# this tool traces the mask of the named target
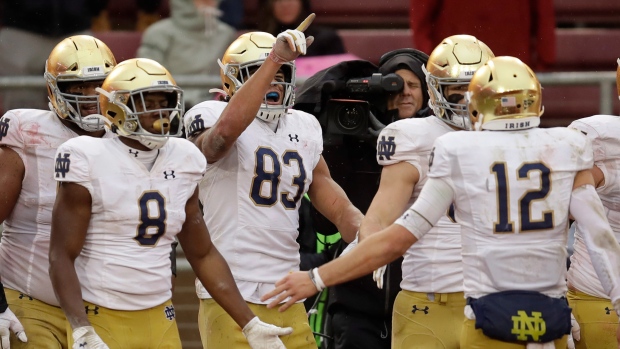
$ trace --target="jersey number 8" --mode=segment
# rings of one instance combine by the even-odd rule
[[[139,199],[140,217],[140,223],[137,228],[137,234],[134,238],[141,246],[152,246],[156,245],[159,238],[165,234],[166,230],[166,221],[167,215],[165,207],[165,198],[157,191],[145,191]],[[156,206],[158,210],[152,210],[152,206]],[[157,211],[155,215],[152,211]],[[152,204],[148,205],[150,201]]]

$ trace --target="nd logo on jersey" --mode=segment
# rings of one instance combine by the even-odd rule
[[[520,310],[517,312],[518,316],[512,316],[513,326],[511,333],[517,335],[517,340],[522,341],[538,341],[546,332],[546,325],[541,312],[532,312],[532,317],[528,316],[526,311]]]
[[[6,117],[0,119],[0,142],[3,138],[3,137],[7,136],[8,132],[10,119]]]
[[[386,136],[382,136],[377,145],[377,153],[380,160],[385,160],[383,159],[391,160],[391,156],[395,154],[396,147],[396,143],[394,141],[394,136],[388,136],[387,141],[385,137]]]

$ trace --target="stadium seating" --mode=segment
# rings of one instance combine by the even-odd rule
[[[404,29],[409,28],[409,8],[410,0],[371,1],[361,0],[312,0],[313,11],[317,13],[317,23],[331,26],[338,29],[371,28],[381,28]],[[559,27],[597,27],[620,28],[620,1],[614,0],[554,0],[554,6],[556,13],[556,21]],[[136,1],[118,0],[110,0],[108,6],[113,30],[128,30],[134,27],[137,10]],[[243,24],[245,28],[255,28],[257,23],[258,7],[259,0],[244,0],[244,14],[245,18]],[[161,4],[158,13],[163,17],[169,15],[169,0],[160,0]]]
[[[616,70],[616,58],[620,57],[620,29],[572,28],[574,29],[556,29],[557,47],[557,62],[554,68],[557,71],[581,71],[585,70],[592,71],[596,70],[605,71]]]
[[[410,0],[369,1],[355,0],[311,0],[312,11],[317,14],[316,23],[329,26],[340,29],[345,28],[409,28],[409,8]],[[251,28],[256,26],[257,20],[259,0],[244,0],[245,7],[244,11],[245,17],[244,23],[246,27]]]
[[[137,0],[109,0],[107,8],[109,15],[112,30],[131,30],[135,29],[138,10]],[[169,16],[170,10],[169,0],[155,0],[159,2],[159,7],[156,12],[161,18],[165,18]]]
[[[556,13],[556,21],[560,27],[613,27],[618,28],[620,24],[620,1],[614,0],[554,0],[554,6]]]
[[[141,43],[142,33],[135,31],[107,31],[105,32],[98,32],[94,33],[94,36],[106,43],[113,53],[118,62],[128,59],[136,57],[138,49]]]

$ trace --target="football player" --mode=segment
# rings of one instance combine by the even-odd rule
[[[400,120],[388,125],[380,134],[377,144],[377,162],[383,166],[379,188],[362,222],[360,229],[360,241],[392,224],[412,203],[419,194],[427,178],[428,168],[428,159],[434,140],[444,134],[457,130],[468,130],[470,126],[464,98],[469,82],[475,71],[494,55],[484,43],[469,35],[456,35],[444,39],[432,52],[424,70],[426,74],[431,106],[435,116]],[[392,348],[431,348],[439,345],[445,348],[458,348],[463,309],[465,302],[463,295],[463,282],[460,237],[460,227],[447,212],[423,239],[406,250],[402,266],[403,278],[401,285],[402,290],[395,300],[393,315],[392,336]],[[381,289],[383,281],[383,268],[373,274]]]
[[[430,156],[428,178],[417,200],[394,224],[364,240],[348,254],[310,272],[293,273],[278,281],[276,289],[263,297],[279,296],[268,306],[275,307],[281,301],[290,297],[280,309],[284,310],[299,299],[314,294],[320,289],[362,275],[399,256],[420,239],[444,216],[452,202],[455,206],[455,216],[461,227],[464,291],[467,302],[460,342],[460,348],[485,348],[516,349],[543,343],[564,349],[570,328],[570,311],[565,298],[566,289],[565,274],[566,242],[569,213],[579,222],[589,254],[606,294],[616,309],[620,309],[620,248],[605,217],[604,209],[596,193],[590,169],[593,165],[591,144],[583,134],[566,128],[539,129],[542,111],[541,87],[533,71],[518,59],[511,57],[495,57],[477,70],[468,87],[470,121],[475,129],[484,132],[451,132],[437,138]]]
[[[56,184],[53,178],[54,158],[58,146],[69,139],[84,135],[95,137],[113,137],[104,130],[104,124],[97,118],[90,115],[99,113],[95,87],[100,87],[104,79],[116,64],[113,54],[103,42],[91,36],[81,35],[63,39],[51,52],[46,62],[44,77],[47,83],[50,110],[18,109],[8,111],[0,120],[0,194],[3,201],[0,207],[0,221],[4,221],[4,231],[0,248],[0,272],[5,289],[8,303],[23,324],[31,339],[26,345],[12,340],[12,348],[67,348],[66,319],[54,294],[48,272],[49,267],[48,256],[52,207],[56,194]]]
[[[586,348],[617,349],[617,343],[615,335],[618,319],[612,303],[598,278],[591,260],[588,254],[581,226],[577,221],[575,232],[574,252],[571,258],[571,264],[568,273],[568,292],[567,297],[581,331],[580,335],[574,335],[576,349]],[[613,230],[617,240],[620,241],[620,184],[618,180],[620,176],[620,117],[610,115],[597,115],[573,121],[569,127],[578,130],[593,142],[594,165],[591,170],[596,186],[598,194],[603,204],[607,218]],[[620,90],[620,60],[618,60],[617,77],[618,92]]]
[[[199,207],[198,184],[204,174],[206,162],[201,153],[187,140],[173,137],[181,135],[182,91],[164,67],[151,59],[132,59],[120,63],[103,82],[98,102],[110,128],[119,138],[103,139],[80,137],[69,141],[58,147],[54,177],[59,183],[52,221],[50,252],[50,272],[53,286],[73,331],[69,343],[75,348],[180,348],[181,344],[171,301],[171,275],[169,252],[176,235],[194,272],[215,298],[238,324],[237,331],[245,335],[253,348],[285,348],[277,335],[291,334],[292,329],[283,329],[261,322],[246,305],[238,291],[226,262],[212,244]]]
[[[184,120],[190,138],[202,152],[209,165],[204,179],[200,185],[200,196],[204,209],[204,218],[213,236],[213,241],[231,267],[232,273],[243,297],[253,311],[268,322],[294,328],[293,335],[282,339],[288,349],[317,348],[302,302],[295,305],[290,313],[282,314],[266,307],[267,301],[261,301],[262,296],[273,289],[276,281],[282,274],[299,270],[300,256],[297,242],[300,200],[307,193],[315,207],[338,227],[345,240],[352,241],[362,218],[361,212],[352,205],[343,190],[334,182],[322,157],[322,137],[320,125],[313,115],[291,109],[294,99],[295,77],[295,57],[306,52],[306,47],[312,43],[313,37],[305,38],[303,22],[300,30],[288,30],[275,37],[265,32],[251,32],[242,35],[229,46],[221,61],[221,74],[226,101],[209,101],[198,104],[186,113]],[[199,327],[204,348],[248,348],[247,343],[237,330],[233,321],[213,299],[211,292],[197,281],[197,292],[200,299]]]

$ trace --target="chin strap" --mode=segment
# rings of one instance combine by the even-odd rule
[[[235,77],[228,74],[228,66],[229,64],[224,65],[221,60],[221,59],[218,58],[217,62],[220,68],[224,74],[225,75],[233,81],[237,90],[241,88],[242,87],[242,83]],[[210,92],[213,90],[218,90],[224,92],[224,93],[227,97],[229,95],[225,92],[221,90],[217,89],[212,89],[208,91]],[[238,73],[241,74],[241,72]]]
[[[110,93],[106,91],[100,87],[96,87],[98,88],[95,88],[95,91],[102,95],[106,96],[111,102],[115,102],[115,93]]]
[[[209,93],[218,93],[223,94],[223,95],[228,97],[228,94],[224,90],[217,88],[211,88],[213,89],[209,89]]]
[[[88,132],[93,132],[103,130],[105,126],[111,127],[111,123],[108,119],[103,116],[99,114],[92,114],[81,118],[81,122],[77,123],[79,127]]]
[[[484,117],[484,114],[480,114],[480,115],[474,125],[474,130],[476,131],[480,131],[482,129],[482,125]]]

